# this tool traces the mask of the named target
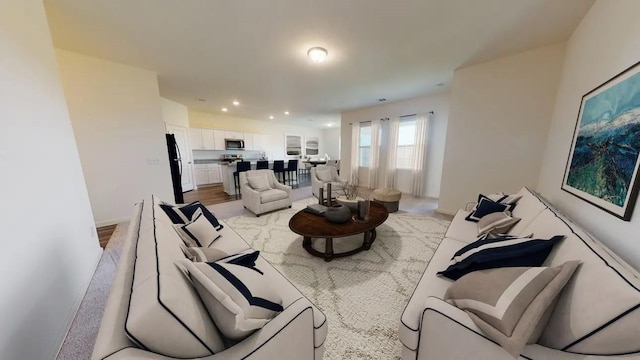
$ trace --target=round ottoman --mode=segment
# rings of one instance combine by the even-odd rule
[[[402,194],[399,190],[391,188],[383,188],[381,189],[377,189],[373,191],[373,196],[374,200],[382,204],[386,208],[389,213],[398,211],[399,203]]]

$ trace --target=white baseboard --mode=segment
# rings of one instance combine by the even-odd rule
[[[92,267],[92,270],[84,281],[80,291],[76,295],[69,311],[65,317],[65,321],[58,336],[55,337],[55,344],[58,344],[57,350],[50,359],[56,359],[61,350],[65,340],[70,330],[76,315],[85,296],[94,274],[97,269],[99,263],[103,252],[102,248],[98,246],[96,253],[94,255],[94,263]]]
[[[100,227],[112,225],[117,224],[123,222],[129,221],[130,219],[130,217],[123,217],[125,218],[120,218],[107,220],[98,222],[95,223],[96,227]]]
[[[435,211],[438,213],[446,215],[454,216],[455,215],[457,211],[448,210],[448,209],[437,208]]]

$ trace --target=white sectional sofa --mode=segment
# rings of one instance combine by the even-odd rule
[[[221,335],[194,287],[176,263],[186,258],[180,246],[182,241],[172,226],[172,222],[160,207],[156,198],[150,198],[136,205],[127,237],[102,321],[92,356],[93,360],[110,359],[227,359],[321,359],[327,331],[326,317],[281,274],[261,257],[255,262],[264,272],[265,279],[281,294],[283,310],[262,328],[240,342],[232,342]],[[220,230],[222,237],[215,241],[216,247],[228,254],[234,254],[251,248],[233,230],[226,226]]]
[[[640,275],[597,240],[562,215],[538,194],[524,187],[518,194],[522,196],[513,211],[513,216],[521,219],[509,232],[515,235],[533,234],[538,238],[549,238],[555,235],[566,235],[565,239],[555,245],[544,265],[557,266],[569,260],[580,260],[582,263],[560,295],[547,325],[537,343],[527,345],[519,358],[533,360],[553,360],[640,359]],[[454,252],[476,239],[478,232],[476,223],[464,220],[469,211],[459,210],[420,280],[401,317],[399,336],[403,345],[402,359],[417,359],[440,360],[448,359],[505,360],[514,358],[483,333],[465,312],[442,300],[447,289],[454,281],[436,275],[437,271],[445,270]]]

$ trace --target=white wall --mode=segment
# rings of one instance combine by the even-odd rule
[[[127,220],[131,215],[132,205],[152,193],[167,201],[173,201],[173,196],[163,120],[157,78],[154,72],[58,49],[56,53],[66,97],[96,223],[100,226]]]
[[[186,128],[189,128],[189,121],[188,108],[184,105],[168,99],[164,98],[160,98],[162,115],[164,122],[167,124],[178,126]]]
[[[325,150],[324,152],[320,152],[319,155],[323,157],[325,153],[332,159],[336,160],[340,159],[340,143],[341,129],[338,127],[331,128],[323,129],[323,137],[324,141],[322,146]]]
[[[603,1],[599,0],[593,6],[569,40],[561,80],[544,158],[544,162],[538,184],[538,190],[555,205],[595,235],[635,268],[640,270],[640,243],[637,238],[640,227],[640,210],[636,208],[630,222],[625,222],[561,190],[561,186],[582,96],[633,64],[640,60],[640,23],[637,18],[640,8],[640,2],[633,0]]]
[[[0,116],[2,127],[0,134],[0,167],[4,170],[0,179],[0,197],[4,205],[1,211],[0,225],[2,229],[0,259],[0,359],[54,359],[60,347],[90,280],[102,251],[99,246],[88,196],[61,83],[57,72],[53,46],[41,0],[2,1],[0,16]]]
[[[424,196],[436,198],[440,197],[441,177],[446,135],[449,116],[449,95],[444,93],[436,95],[418,97],[406,100],[388,103],[342,113],[341,124],[341,174],[348,174],[351,167],[351,123],[369,121],[382,118],[391,118],[409,114],[425,114],[433,110],[434,114],[430,115],[425,184],[425,191]],[[410,192],[410,184],[405,181],[408,177],[399,176],[397,187],[404,192]],[[368,171],[364,168],[360,173],[361,184],[367,187]],[[381,156],[381,166],[384,166],[385,157]]]
[[[456,70],[454,74],[451,96],[451,104],[442,177],[442,189],[439,204],[439,212],[452,213],[477,197],[478,193],[490,193],[499,191],[514,192],[526,185],[536,186],[542,164],[542,160],[556,96],[565,48],[564,44],[558,44],[528,51]]]

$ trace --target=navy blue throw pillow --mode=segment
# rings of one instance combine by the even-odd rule
[[[196,210],[201,209],[203,214],[219,232],[223,227],[219,222],[215,216],[203,205],[198,201],[196,201],[181,207],[179,207],[167,204],[160,204],[160,206],[165,212],[170,219],[174,224],[185,224],[191,221],[192,217]]]
[[[464,247],[455,253],[448,268],[438,274],[453,280],[457,280],[464,275],[473,271],[495,268],[508,267],[538,267],[542,265],[548,256],[555,244],[565,237],[560,235],[548,239],[514,238],[511,236],[478,240]]]
[[[501,203],[502,199],[509,197],[506,195],[501,199],[497,201],[493,201],[488,197],[481,194],[478,197],[478,203],[471,212],[465,219],[465,220],[474,222],[478,222],[480,218],[492,213],[508,211],[512,211],[516,204],[514,203],[509,204]]]

